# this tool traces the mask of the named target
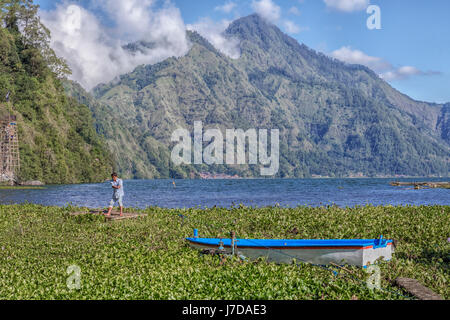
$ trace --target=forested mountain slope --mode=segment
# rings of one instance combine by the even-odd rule
[[[88,107],[67,96],[59,78],[68,70],[63,61],[58,59],[47,45],[48,31],[41,25],[36,13],[36,7],[30,4],[26,6],[14,6],[16,2],[3,2],[0,7],[0,117],[12,114],[16,116],[19,129],[21,169],[17,176],[21,181],[34,180],[57,184],[102,181],[109,176],[113,165],[104,142],[95,131],[92,114]],[[28,28],[19,33],[19,26],[24,23],[26,18]]]
[[[361,65],[349,65],[309,49],[256,15],[252,15],[233,22],[226,31],[227,36],[240,39],[241,57],[235,60],[226,57],[197,33],[188,32],[192,47],[188,54],[179,58],[170,58],[158,64],[142,66],[110,83],[98,86],[93,93],[97,101],[92,100],[91,107],[94,113],[99,131],[104,134],[123,174],[136,178],[189,177],[202,171],[219,172],[255,177],[259,176],[259,166],[196,166],[174,167],[170,160],[170,136],[175,129],[182,127],[192,131],[194,121],[203,121],[206,128],[256,128],[281,129],[280,166],[279,177],[309,177],[313,175],[338,177],[355,176],[382,176],[405,175],[414,176],[449,175],[449,107],[415,101],[395,90],[371,70]]]

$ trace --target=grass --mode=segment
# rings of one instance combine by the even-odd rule
[[[344,299],[406,299],[390,291],[404,293],[390,283],[398,277],[415,278],[446,299],[450,298],[448,283],[450,276],[449,268],[450,206],[412,207],[360,207],[341,209],[336,207],[283,209],[274,207],[257,209],[244,207],[229,209],[197,209],[175,210],[152,208],[143,211],[150,216],[134,220],[107,223],[103,218],[92,215],[73,217],[68,214],[80,209],[27,205],[0,206],[0,299]],[[233,229],[240,238],[376,238],[382,235],[399,241],[393,260],[380,265],[384,291],[368,289],[364,282],[369,276],[363,269],[349,267],[357,280],[346,277],[346,271],[336,276],[328,270],[309,265],[285,265],[269,264],[263,260],[248,262],[229,260],[221,266],[217,257],[203,256],[186,245],[184,238],[191,235],[194,228],[198,228],[202,237],[225,237]],[[73,264],[81,268],[81,289],[69,290],[67,268]],[[298,236],[288,232],[294,228],[299,230]]]

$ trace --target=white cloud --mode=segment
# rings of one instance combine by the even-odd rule
[[[370,56],[359,50],[354,50],[348,46],[344,46],[339,49],[332,52],[331,56],[337,59],[345,62],[351,64],[359,64],[364,65],[376,71],[381,71],[386,70],[391,68],[392,66],[381,58],[377,57]]]
[[[230,1],[220,6],[215,7],[215,11],[221,11],[225,13],[229,13],[237,6],[235,2],[232,2]]]
[[[388,71],[380,75],[384,80],[389,81],[400,80],[404,80],[416,75],[423,76],[439,75],[442,73],[435,71],[423,71],[418,69],[418,68],[411,66],[404,66],[398,68],[394,70]]]
[[[281,13],[281,8],[277,5],[271,0],[253,0],[252,3],[252,7],[255,12],[262,17],[267,20],[271,22],[275,22],[279,20]]]
[[[345,46],[337,50],[333,51],[330,55],[337,59],[350,64],[360,64],[368,67],[378,73],[380,77],[387,81],[404,80],[414,76],[420,75],[424,76],[433,75],[439,75],[441,72],[431,71],[422,71],[415,67],[411,66],[402,66],[397,68],[387,61],[378,57],[370,56],[359,50],[355,50],[347,46]]]
[[[293,15],[300,16],[301,14],[300,10],[296,7],[294,6],[289,9],[289,13]]]
[[[232,21],[227,20],[223,20],[219,22],[215,22],[208,18],[201,18],[197,23],[187,26],[187,29],[196,31],[205,38],[217,49],[224,54],[234,59],[238,59],[241,53],[240,50],[240,43],[238,39],[233,38],[225,37],[224,32],[231,22]]]
[[[302,30],[302,28],[293,22],[289,20],[287,20],[283,22],[284,27],[286,32],[292,34],[297,34],[301,32]]]
[[[345,12],[349,12],[365,10],[369,6],[370,2],[370,0],[324,0],[325,4],[330,8]]]
[[[411,66],[405,66],[399,68],[395,70],[388,71],[382,74],[381,75],[382,78],[388,81],[405,79],[409,77],[414,75],[418,75],[422,73],[419,69],[416,68]]]
[[[271,0],[252,0],[252,6],[253,10],[260,16],[270,22],[282,26],[287,33],[292,34],[297,34],[305,30],[307,30],[310,28],[303,28],[301,27],[291,20],[285,19],[280,20],[281,16],[281,8],[275,3]],[[299,16],[301,13],[297,7],[294,6],[289,9],[289,13],[295,15]],[[303,0],[299,0],[299,3],[303,3]]]
[[[120,29],[116,28],[118,32],[127,37],[132,37],[136,40],[138,40],[142,34],[146,32],[151,25],[151,8],[153,4],[153,0],[97,0],[96,6],[106,12],[110,18],[114,21],[117,26],[120,26]]]
[[[139,1],[135,0],[102,0],[96,4],[103,9],[103,13],[116,22],[114,27],[106,28],[94,14],[80,6],[66,2],[57,6],[53,11],[39,11],[43,22],[52,32],[51,44],[57,54],[67,60],[73,72],[72,79],[77,81],[89,90],[98,84],[110,81],[120,75],[131,71],[140,64],[154,64],[172,56],[183,56],[189,49],[189,44],[185,32],[185,26],[178,9],[168,4],[160,10],[151,10],[152,0]],[[123,45],[136,40],[144,40],[152,43],[152,48],[138,52],[132,53],[122,48]]]

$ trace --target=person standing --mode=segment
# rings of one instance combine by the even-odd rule
[[[112,179],[111,184],[114,191],[113,194],[112,199],[110,203],[109,210],[106,216],[110,218],[115,203],[118,202],[120,207],[120,215],[122,218],[123,214],[123,202],[124,192],[123,183],[122,179],[119,179],[117,173],[113,173],[112,175]]]

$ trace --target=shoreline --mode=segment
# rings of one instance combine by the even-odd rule
[[[193,206],[195,207],[184,207],[174,208],[158,206],[148,206],[144,208],[130,207],[124,206],[124,211],[131,213],[143,213],[149,210],[183,211],[196,210],[204,211],[213,210],[222,210],[229,211],[246,209],[247,210],[264,210],[268,209],[291,210],[314,209],[323,209],[328,210],[332,209],[349,210],[375,208],[392,209],[405,209],[434,208],[439,207],[446,208],[450,208],[450,204],[446,205],[439,204],[419,205],[374,205],[370,204],[350,206],[339,206],[335,204],[316,206],[301,205],[294,207],[276,205],[272,206],[247,206],[243,204],[236,204],[229,207],[214,206],[210,207]],[[97,212],[102,211],[107,211],[109,207],[93,207],[79,206],[68,204],[63,206],[39,204],[38,203],[24,202],[25,203],[5,204],[0,203],[0,207],[7,207],[36,206],[44,208],[61,209],[68,210],[66,209],[79,210],[76,212],[81,212],[86,211],[86,215],[93,211]],[[113,209],[118,209],[116,205]]]
[[[408,180],[417,179],[417,181],[410,181],[412,182],[421,183],[436,182],[428,180],[447,180],[445,181],[436,181],[439,182],[443,182],[450,183],[450,177],[405,177],[388,176],[384,177],[321,177],[299,178],[264,178],[258,177],[220,178],[209,178],[205,179],[201,178],[188,179],[175,179],[171,178],[151,179],[129,179],[123,178],[123,181],[128,182],[140,182],[167,181],[171,183],[174,181],[238,181],[305,181],[309,180],[316,181],[325,180],[323,181],[332,180],[348,180],[346,181],[355,180],[383,180],[394,179],[387,184],[398,182],[402,182],[402,180]],[[55,184],[49,183],[38,186],[16,185],[12,186],[0,184],[0,188],[20,189],[20,187],[34,187],[36,188],[41,187],[70,186],[95,185],[103,184],[108,182],[111,180],[104,180],[106,181],[94,182],[60,184]],[[425,181],[418,181],[423,180]]]
[[[0,186],[0,190],[43,190],[48,189],[44,186]]]

